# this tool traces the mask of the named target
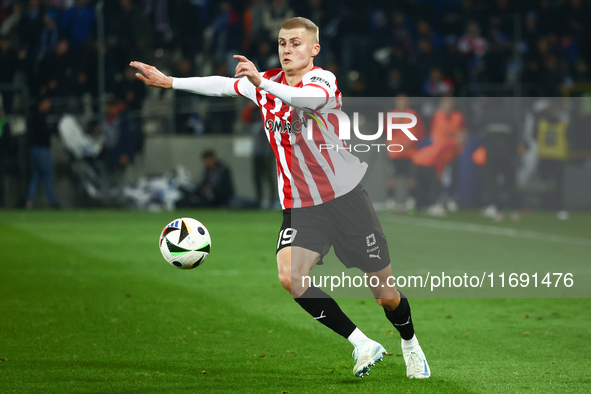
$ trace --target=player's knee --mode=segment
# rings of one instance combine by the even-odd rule
[[[400,298],[377,298],[375,299],[378,304],[379,305],[386,309],[391,310],[395,310],[398,306],[400,302]]]
[[[291,253],[289,252],[289,248],[284,248],[278,252],[277,256],[278,270],[278,277],[281,284],[283,288],[289,292],[291,292],[291,281],[292,283],[291,274]]]
[[[291,276],[291,272],[280,271],[278,277],[279,275],[279,280],[282,286],[286,291],[291,292],[291,284],[292,280]]]

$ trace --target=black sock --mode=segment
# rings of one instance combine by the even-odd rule
[[[398,306],[395,310],[391,311],[384,308],[386,316],[389,320],[399,332],[402,338],[402,339],[409,340],[413,338],[414,334],[414,328],[411,316],[410,306],[406,297],[400,292],[400,302]]]
[[[301,297],[294,299],[298,304],[319,322],[345,338],[349,337],[356,327],[354,323],[348,318],[340,308],[334,299],[317,287],[310,286]]]

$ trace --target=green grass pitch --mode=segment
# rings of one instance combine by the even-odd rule
[[[146,213],[121,211],[27,212],[0,212],[0,393],[235,393],[510,393],[591,392],[591,303],[589,299],[451,298],[413,298],[411,302],[417,335],[431,365],[432,378],[425,380],[407,380],[397,334],[372,299],[340,299],[339,304],[365,333],[382,343],[391,353],[363,380],[352,376],[351,345],[310,318],[282,289],[276,277],[274,246],[281,219],[280,212],[185,211],[171,213]],[[591,262],[591,219],[589,214],[574,215],[568,222],[559,222],[551,215],[535,213],[518,223],[493,224],[480,218],[476,212],[462,212],[436,222],[468,223],[519,230],[580,240],[578,244],[479,233],[429,224],[400,223],[392,214],[379,214],[397,261],[392,264],[443,266],[451,260],[480,254],[483,262],[510,262],[516,256],[560,267],[561,261]],[[171,220],[180,216],[194,217],[206,224],[212,235],[212,253],[204,265],[192,271],[179,270],[165,263],[156,246],[161,229]]]

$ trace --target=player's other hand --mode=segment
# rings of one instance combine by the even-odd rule
[[[135,76],[149,86],[164,88],[168,89],[172,88],[172,77],[164,75],[162,72],[155,67],[136,61],[131,61],[130,66],[135,68],[141,72],[136,73]]]
[[[244,56],[240,55],[232,56],[240,61],[236,67],[236,71],[235,76],[236,78],[244,76],[247,76],[249,80],[254,86],[258,87],[261,83],[262,79],[255,65]]]

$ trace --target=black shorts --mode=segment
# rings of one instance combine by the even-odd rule
[[[317,252],[323,256],[327,254],[331,246],[334,246],[335,254],[347,268],[356,267],[365,272],[377,272],[390,264],[389,252],[385,236],[374,209],[368,195],[360,184],[355,189],[343,196],[317,206],[289,209],[283,211],[283,222],[279,233],[277,245],[277,252],[287,246],[297,246]]]

